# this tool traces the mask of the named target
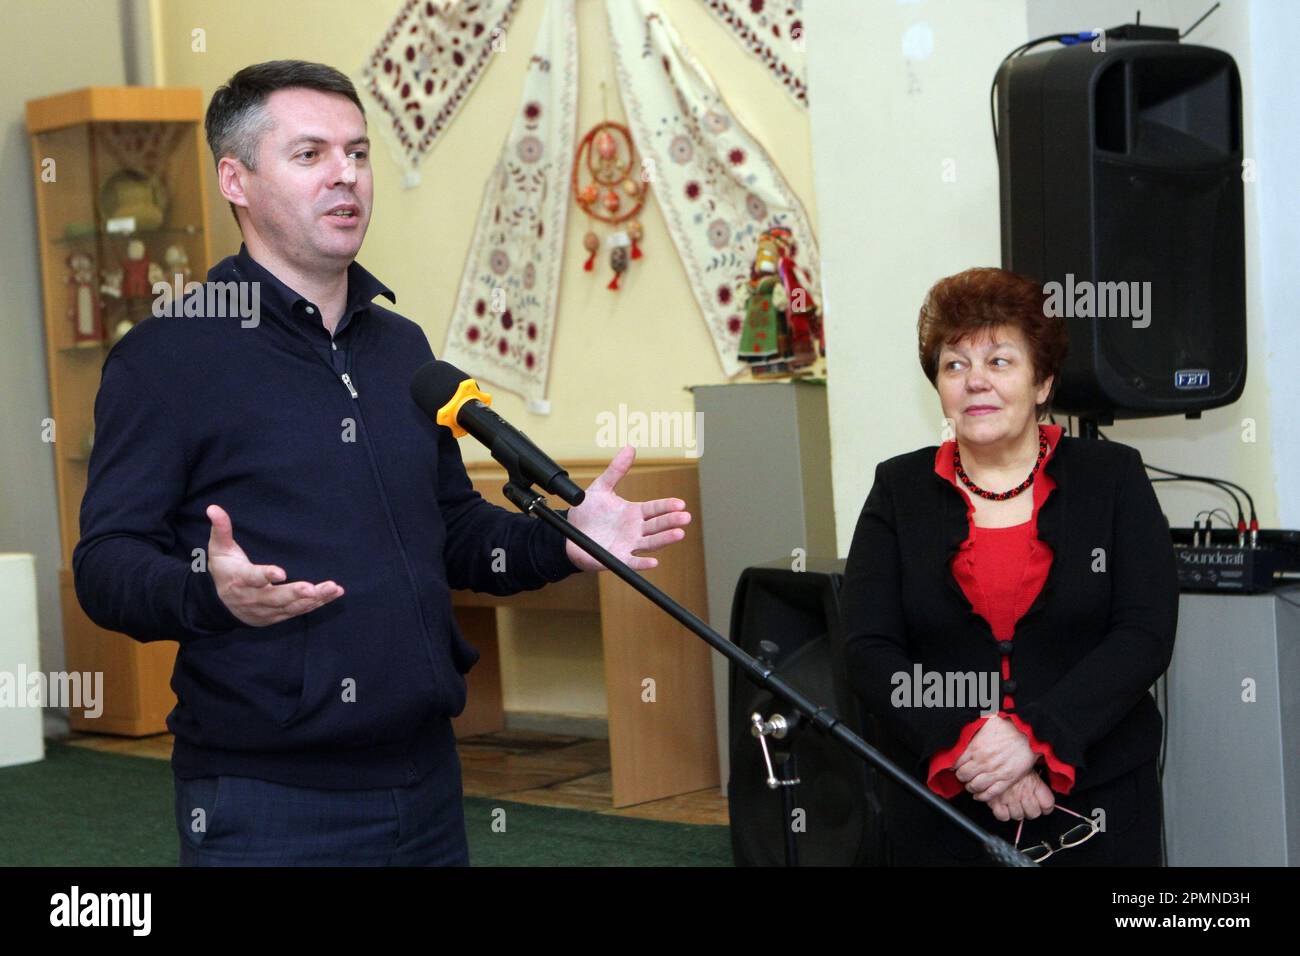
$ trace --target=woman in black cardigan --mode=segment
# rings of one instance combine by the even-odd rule
[[[882,749],[976,823],[1017,843],[1047,865],[1158,865],[1160,861],[1161,797],[1156,771],[1163,722],[1148,690],[1169,665],[1176,627],[1179,589],[1169,529],[1136,449],[1113,442],[1063,437],[1059,426],[1043,425],[1067,342],[1063,320],[1047,314],[1042,286],[1000,269],[973,269],[936,283],[922,307],[918,328],[921,366],[936,389],[953,439],[881,462],[855,532],[844,576],[845,655],[850,682],[872,716]],[[979,845],[901,789],[888,783],[884,802],[886,830],[895,864],[976,864],[984,862]],[[947,692],[922,695],[916,681]],[[993,692],[971,699],[977,685]]]

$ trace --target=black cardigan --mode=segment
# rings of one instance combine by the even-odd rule
[[[979,707],[893,707],[894,673],[911,673],[915,661],[926,671],[1001,672],[1001,653],[1010,652],[1016,714],[1064,761],[1076,767],[1075,792],[1103,783],[1151,760],[1159,750],[1162,719],[1148,690],[1171,661],[1180,595],[1170,531],[1136,449],[1110,441],[1061,437],[1045,469],[1056,485],[1038,511],[1038,536],[1055,555],[1041,593],[1017,624],[1011,645],[1000,647],[986,621],[975,612],[950,571],[950,561],[970,532],[963,494],[934,470],[936,445],[881,462],[855,532],[844,575],[842,609],[848,678],[882,733],[881,746],[924,781],[930,756],[955,744],[963,726],[979,716]]]

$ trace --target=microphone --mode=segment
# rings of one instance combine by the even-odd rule
[[[488,448],[494,459],[506,467],[512,477],[517,475],[574,506],[580,505],[586,494],[569,478],[568,473],[523,434],[490,409],[491,396],[481,391],[475,380],[446,361],[433,360],[420,367],[412,378],[410,396],[422,411],[450,430],[457,439],[468,433]]]

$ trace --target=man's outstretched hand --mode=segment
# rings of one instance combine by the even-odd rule
[[[256,565],[250,562],[243,550],[234,540],[231,519],[221,507],[211,504],[205,511],[212,525],[207,552],[207,567],[221,599],[231,613],[245,624],[256,627],[267,626],[312,611],[344,594],[343,588],[331,580],[315,585],[305,581],[284,584],[286,575],[283,569],[274,565]]]
[[[596,478],[586,490],[582,504],[569,510],[568,521],[638,572],[657,567],[657,558],[635,556],[635,552],[656,551],[685,537],[684,526],[690,523],[691,516],[682,500],[671,498],[642,502],[630,502],[617,495],[615,488],[634,462],[635,448],[629,445],[620,450],[603,474]],[[584,571],[604,571],[603,566],[570,540],[566,545],[566,553],[575,566]]]

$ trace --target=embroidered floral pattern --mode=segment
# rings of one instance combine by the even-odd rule
[[[356,87],[371,100],[379,115],[370,120],[391,144],[410,185],[418,181],[418,169],[440,134],[458,114],[501,45],[520,0],[456,0],[448,5],[444,0],[407,0],[360,71]]]
[[[568,160],[575,147],[577,100],[577,42],[574,0],[547,0],[517,113],[486,188],[442,357],[483,381],[533,400],[545,398],[569,200]]]
[[[762,63],[800,106],[807,108],[804,25],[802,21],[801,0],[785,0],[781,2],[766,2],[762,0],[704,0],[704,4],[746,50]]]

